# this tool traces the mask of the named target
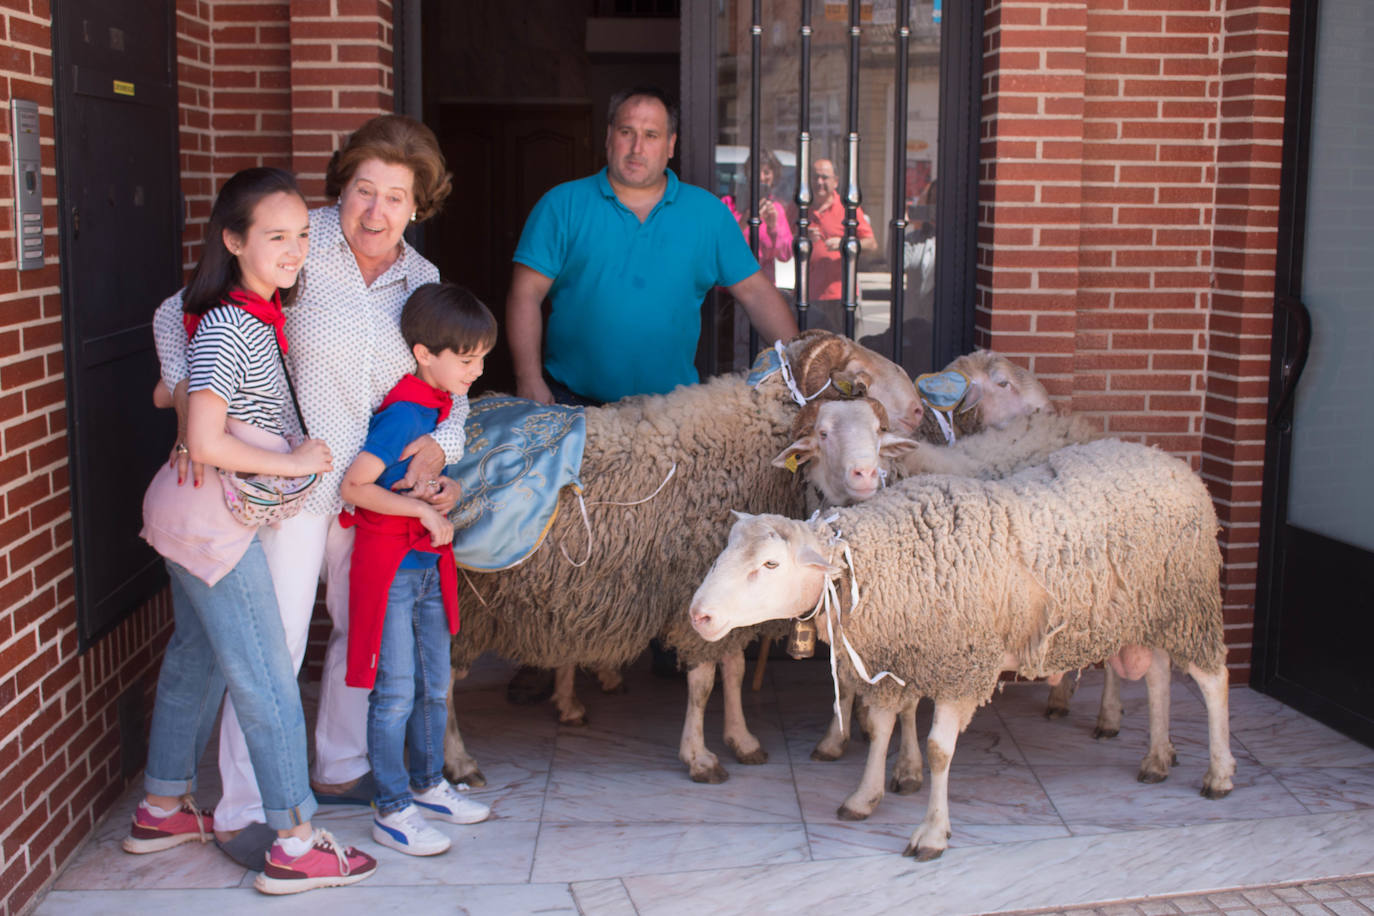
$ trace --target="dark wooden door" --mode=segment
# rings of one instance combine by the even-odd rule
[[[443,278],[469,287],[491,309],[504,329],[504,312],[514,252],[527,215],[544,192],[559,183],[588,175],[593,171],[592,111],[589,103],[547,104],[440,102],[429,118],[454,177],[454,191],[443,210],[426,228],[426,256],[437,265]],[[488,359],[486,371],[477,389],[513,391],[514,379],[507,346],[503,339]]]
[[[78,631],[84,649],[166,582],[160,558],[140,539],[142,494],[160,461],[167,455],[176,428],[171,415],[151,407],[151,390],[159,375],[149,323],[156,305],[180,285],[180,222],[174,6],[170,0],[67,0],[53,5],[59,212]]]
[[[1374,261],[1374,221],[1370,217],[1371,183],[1367,164],[1374,160],[1374,138],[1362,127],[1374,121],[1374,63],[1370,63],[1366,38],[1374,28],[1374,6],[1363,0],[1294,0],[1291,21],[1289,83],[1278,257],[1273,382],[1266,460],[1265,515],[1258,596],[1254,682],[1257,687],[1367,743],[1374,744],[1374,678],[1370,677],[1369,646],[1374,643],[1374,486],[1370,474],[1374,435],[1374,384],[1371,380],[1374,343]]]

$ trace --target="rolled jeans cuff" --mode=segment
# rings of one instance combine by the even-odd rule
[[[281,810],[264,807],[264,814],[267,825],[271,828],[278,831],[289,830],[302,824],[311,821],[318,807],[317,803],[313,794],[308,794],[304,799],[289,809]]]

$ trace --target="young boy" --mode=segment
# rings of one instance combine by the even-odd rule
[[[418,287],[403,307],[400,330],[416,359],[417,371],[398,382],[371,420],[368,437],[344,477],[340,495],[357,510],[340,516],[343,524],[358,527],[351,561],[347,685],[370,688],[367,728],[368,752],[377,786],[373,834],[377,843],[416,856],[440,854],[450,848],[450,838],[427,824],[419,809],[452,823],[471,824],[487,819],[489,807],[463,797],[442,775],[451,634],[458,631],[456,566],[450,548],[454,529],[446,517],[424,500],[388,489],[404,476],[409,461],[398,458],[407,444],[430,432],[454,410],[467,414],[467,389],[482,374],[485,356],[496,342],[497,326],[491,313],[470,291],[451,283],[433,283]],[[403,760],[409,748],[409,772]]]

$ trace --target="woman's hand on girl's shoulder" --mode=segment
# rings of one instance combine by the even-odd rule
[[[297,464],[297,475],[302,476],[314,473],[321,473],[333,470],[332,455],[328,445],[324,440],[312,438],[305,441],[291,452],[291,457]]]

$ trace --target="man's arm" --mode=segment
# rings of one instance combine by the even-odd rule
[[[552,279],[520,263],[515,263],[506,306],[507,337],[512,355],[518,396],[547,404],[553,403],[553,397],[544,381],[541,352],[542,332],[542,303],[553,283]]]
[[[760,270],[728,288],[734,297],[744,308],[755,328],[769,345],[776,340],[787,341],[798,335],[799,331],[795,317],[783,297]]]

